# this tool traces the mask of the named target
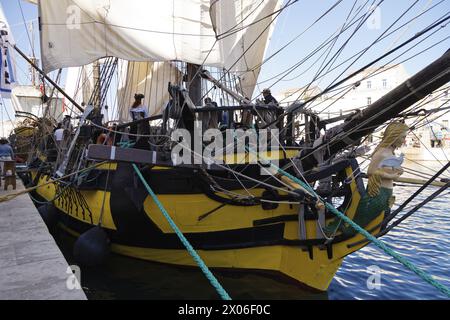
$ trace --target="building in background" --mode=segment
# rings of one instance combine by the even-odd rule
[[[321,119],[328,119],[352,113],[359,109],[363,109],[372,104],[410,77],[402,64],[397,65],[388,65],[382,68],[372,67],[351,78],[340,86],[341,90],[333,91],[323,95],[310,104],[307,108],[318,114]],[[450,149],[450,113],[445,110],[437,116],[426,116],[425,125],[412,131],[407,138],[407,145],[402,151],[413,160],[437,160],[441,161],[450,159],[450,152],[439,151],[434,149]],[[316,86],[285,89],[274,96],[285,106],[297,101],[304,101],[320,93],[321,89]],[[448,85],[418,102],[413,108],[426,110],[450,107],[450,89]],[[439,131],[438,138],[443,134],[442,144],[434,143],[435,148],[431,148],[433,137]],[[303,116],[297,116],[296,120],[297,126],[303,121]],[[418,118],[412,118],[407,120],[411,125]],[[443,148],[436,148],[437,144]],[[439,118],[436,122],[433,118]]]
[[[329,118],[353,112],[357,109],[362,109],[370,105],[386,94],[400,84],[407,80],[409,76],[402,64],[398,65],[388,65],[378,71],[379,67],[373,67],[366,70],[351,78],[341,85],[342,91],[336,91],[328,94],[326,101],[319,109],[317,106],[312,106],[313,110],[320,113],[323,117]]]
[[[36,116],[40,117],[44,116],[45,110],[47,107],[47,101],[43,103],[43,96],[42,92],[39,87],[31,85],[21,85],[19,86],[15,86],[12,91],[11,98],[12,103],[14,110],[18,110],[31,113]],[[49,103],[49,108],[47,116],[51,116],[58,121],[61,121],[64,115],[65,111],[64,99],[61,97],[55,97],[54,95]]]

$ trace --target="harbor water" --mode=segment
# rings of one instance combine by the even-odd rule
[[[222,271],[214,273],[233,299],[328,299],[332,300],[347,299],[446,299],[446,296],[375,246],[371,244],[346,257],[341,267],[332,282],[327,293],[314,293],[282,279],[260,274],[236,273]],[[89,299],[219,299],[218,295],[198,268],[184,268],[138,260],[111,254],[107,263],[100,267],[81,269],[81,285]],[[450,189],[426,205],[388,234],[381,238],[386,244],[420,268],[430,274],[441,283],[450,288]],[[74,263],[71,253],[74,240],[59,230],[55,236],[60,247],[69,263]],[[403,203],[419,187],[415,186],[397,185],[395,189],[396,205]],[[438,187],[429,187],[407,206],[406,211],[435,191]]]

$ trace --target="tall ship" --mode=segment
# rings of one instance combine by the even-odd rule
[[[84,0],[40,0],[35,2],[38,7],[42,67],[31,60],[15,45],[10,47],[38,71],[49,99],[63,97],[67,111],[59,118],[47,112],[37,117],[28,154],[27,171],[20,175],[39,204],[39,211],[50,228],[57,226],[77,238],[73,254],[83,264],[101,263],[109,251],[134,258],[181,266],[196,266],[198,261],[189,254],[194,250],[208,268],[276,275],[320,291],[326,290],[346,256],[368,245],[367,237],[353,228],[353,222],[372,235],[383,234],[394,217],[391,213],[392,194],[392,178],[382,178],[375,193],[367,186],[357,158],[363,153],[370,158],[371,153],[360,148],[372,135],[386,131],[378,148],[391,148],[401,141],[403,132],[387,133],[394,127],[408,128],[404,121],[423,99],[447,85],[450,79],[450,51],[444,51],[440,57],[363,108],[325,118],[310,107],[328,101],[335,92],[346,93],[349,78],[362,75],[352,86],[357,86],[373,75],[368,70],[385,57],[393,58],[409,44],[419,41],[449,21],[445,15],[349,74],[341,77],[322,90],[308,90],[285,105],[278,103],[268,87],[259,95],[258,77],[263,65],[270,58],[265,55],[278,15],[291,10],[297,1],[217,0],[154,1]],[[364,23],[375,9],[358,4],[348,10],[348,19],[338,34]],[[64,69],[67,76],[64,87],[47,75]],[[318,57],[323,72],[337,56]],[[339,1],[322,13],[322,17],[339,5]],[[399,169],[396,163],[387,166]]]

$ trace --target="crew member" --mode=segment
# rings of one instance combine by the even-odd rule
[[[143,105],[142,101],[145,95],[138,93],[137,92],[134,96],[135,101],[132,105],[130,110],[130,114],[132,121],[136,121],[148,118],[148,106]],[[133,135],[129,138],[132,140],[137,140],[136,134],[139,135],[149,135],[150,129],[148,121],[138,123],[130,125],[130,133]]]

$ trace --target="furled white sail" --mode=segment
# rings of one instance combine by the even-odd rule
[[[282,1],[257,1],[253,0],[235,1],[229,1],[211,0],[211,17],[218,40],[219,49],[224,60],[224,67],[228,70],[234,71],[240,77],[241,89],[245,96],[251,98],[256,84],[260,69],[275,23],[274,23],[277,16],[276,12],[281,8]]]
[[[151,0],[39,0],[41,18],[41,45],[44,71],[48,72],[59,68],[84,65],[105,56],[113,56],[132,61],[159,61],[180,60],[191,63],[222,67],[238,73],[243,79],[244,92],[250,97],[252,92],[270,33],[272,23],[276,15],[271,14],[280,7],[282,0],[175,0],[171,1]]]
[[[168,83],[176,84],[180,83],[182,75],[178,68],[170,62],[132,62],[122,61],[119,65],[119,72],[121,76],[119,83],[118,93],[117,93],[119,120],[124,121],[130,120],[129,110],[134,100],[134,93],[140,93],[144,94],[143,104],[148,107],[148,113],[150,116],[162,113],[163,108],[169,100]]]

